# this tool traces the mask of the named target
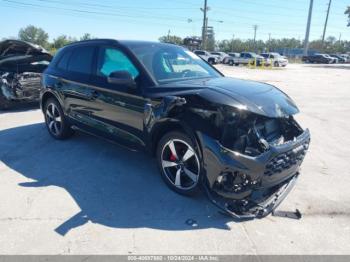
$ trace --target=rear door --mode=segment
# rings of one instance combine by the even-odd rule
[[[93,126],[93,122],[91,120],[91,115],[94,110],[94,105],[93,101],[94,91],[89,84],[91,78],[93,62],[95,58],[96,47],[92,45],[86,45],[80,46],[73,47],[65,52],[57,63],[56,69],[59,73],[57,74],[58,78],[55,84],[55,89],[59,91],[62,95],[66,112],[75,123],[78,126]]]

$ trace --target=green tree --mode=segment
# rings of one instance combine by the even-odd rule
[[[179,45],[183,45],[183,39],[181,37],[173,35],[168,35],[170,36],[161,36],[159,39],[160,42],[166,43],[170,43]]]
[[[350,26],[350,6],[348,6],[344,14],[348,15],[348,19],[349,17],[348,22],[348,26]]]
[[[48,37],[49,39],[48,33],[47,33],[41,28],[36,27],[32,25],[28,25],[27,27],[19,29],[18,38],[21,40],[29,42],[45,47],[48,45]]]
[[[61,35],[59,36],[53,40],[53,44],[52,42],[51,46],[53,49],[57,49],[61,48],[66,45],[71,43],[77,41],[77,39],[69,36],[63,35]]]
[[[87,40],[95,39],[97,38],[90,35],[92,34],[86,33],[81,37],[80,36],[80,41]]]

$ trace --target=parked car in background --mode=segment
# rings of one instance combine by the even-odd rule
[[[204,60],[211,64],[215,64],[219,63],[218,57],[215,55],[213,55],[206,51],[202,50],[195,50],[194,53],[198,56],[202,58]]]
[[[109,139],[133,149],[143,150],[156,157],[161,176],[168,187],[179,194],[190,195],[203,188],[211,201],[221,209],[237,219],[248,219],[267,216],[283,201],[295,184],[300,174],[300,166],[308,149],[311,134],[299,125],[293,117],[299,110],[291,98],[272,85],[226,77],[214,68],[187,49],[171,44],[136,41],[122,41],[99,39],[70,44],[59,51],[43,75],[41,98],[41,106],[48,132],[55,139],[65,139],[71,136],[74,130],[79,130]],[[188,63],[174,62],[180,58]],[[144,188],[145,192],[154,189]],[[131,172],[129,180],[134,178]]]
[[[271,52],[269,53],[264,53],[260,54],[262,56],[266,59],[271,61],[272,65],[276,67],[280,67],[280,66],[284,67],[288,65],[288,59],[286,59],[283,55],[282,57],[279,53]]]
[[[234,63],[234,58],[238,58],[240,55],[240,53],[237,53],[231,52],[227,54],[229,55],[225,58],[224,63],[224,64],[228,64],[232,66]]]
[[[350,61],[350,55],[346,54],[341,54],[340,56],[346,60],[346,63],[349,63]]]
[[[329,55],[333,58],[339,59],[338,60],[338,62],[341,63],[346,63],[346,58],[341,56],[342,55],[334,54]]]
[[[331,56],[327,54],[323,54],[324,56],[330,59],[332,59],[330,63],[334,64],[339,62],[339,59]]]
[[[322,54],[317,54],[313,55],[305,56],[302,57],[302,61],[308,63],[323,63],[328,64],[333,63],[334,59],[330,57],[328,57]]]
[[[233,58],[232,63],[233,64],[234,64],[237,66],[241,64],[245,65],[249,64],[253,64],[255,63],[259,66],[263,64],[265,65],[269,65],[271,61],[268,59],[263,58],[265,57],[260,56],[255,53],[251,52],[242,52],[239,57],[235,58]]]
[[[40,82],[41,74],[46,68],[53,57],[44,48],[27,42],[16,40],[7,40],[0,42],[0,109],[6,109],[15,104],[26,102],[34,102],[39,100],[40,89],[41,87]]]
[[[212,55],[216,55],[218,57],[219,63],[224,63],[226,58],[229,57],[227,56],[229,55],[224,52],[211,52]]]

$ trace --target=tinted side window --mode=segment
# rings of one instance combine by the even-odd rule
[[[198,55],[205,55],[205,52],[201,51],[196,51],[195,53]]]
[[[72,50],[72,54],[70,57],[68,65],[68,71],[69,71],[86,74],[91,74],[92,65],[94,50],[95,48],[92,46],[82,46],[84,47],[79,47]]]
[[[72,53],[71,51],[68,51],[63,54],[58,62],[57,67],[58,68],[62,70],[67,70],[68,62],[70,58]]]
[[[107,77],[113,72],[118,71],[125,71],[129,72],[131,76],[135,79],[139,74],[139,72],[137,69],[127,56],[121,51],[117,49],[113,48],[101,48],[99,51],[98,61],[97,66],[97,71],[96,73],[98,76]]]

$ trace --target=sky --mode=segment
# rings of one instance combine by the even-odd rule
[[[51,40],[62,34],[80,38],[86,32],[96,37],[101,38],[156,40],[163,35],[167,35],[169,30],[171,35],[176,35],[183,37],[194,35],[200,36],[201,32],[203,13],[200,9],[203,5],[204,0],[99,0],[0,0],[0,38],[17,37],[19,29],[30,24],[42,28],[48,33]],[[257,39],[265,40],[269,38],[291,38],[304,39],[310,0],[208,0],[209,9],[208,14],[208,25],[214,27],[216,39],[219,40],[236,38],[245,39],[252,39],[254,34],[253,25],[257,25]],[[332,0],[326,36],[332,36],[346,40],[350,40],[350,27],[347,27],[347,18],[344,14],[346,6],[350,6],[350,0]],[[311,40],[320,39],[322,34],[329,0],[314,0],[314,4],[310,36]]]

